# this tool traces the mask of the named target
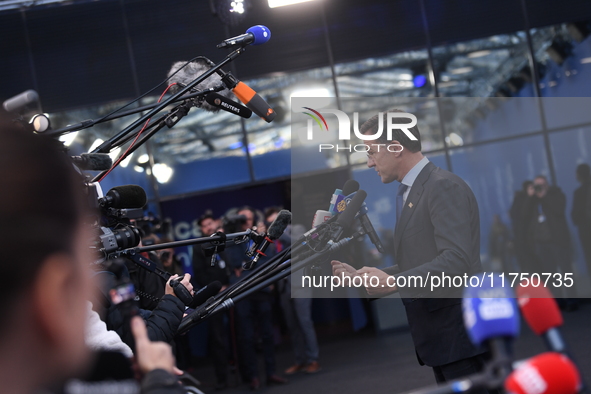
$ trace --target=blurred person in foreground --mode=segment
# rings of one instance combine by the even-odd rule
[[[88,316],[87,303],[93,296],[94,283],[91,279],[90,264],[92,260],[89,247],[94,234],[84,222],[86,216],[85,197],[82,192],[82,179],[76,176],[69,158],[62,152],[58,152],[59,143],[51,138],[30,134],[0,119],[0,185],[3,191],[0,195],[0,246],[3,256],[0,266],[0,314],[3,320],[0,330],[0,386],[3,394],[34,393],[49,387],[55,387],[70,378],[83,375],[92,361],[91,353],[85,344],[85,330]],[[169,345],[149,341],[144,323],[139,317],[131,321],[137,347],[136,357],[138,370],[145,374],[142,393],[163,393],[182,392],[174,376],[174,360]]]

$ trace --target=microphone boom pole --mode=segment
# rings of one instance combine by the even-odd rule
[[[219,69],[234,59],[245,51],[245,48],[240,47],[227,55],[224,59],[205,72],[175,94],[160,103],[154,108],[133,122],[123,130],[96,148],[92,153],[109,153],[115,145],[115,142],[122,138],[144,123],[153,116],[161,111],[171,103],[178,100],[196,86],[213,74],[218,72]],[[103,175],[102,173],[94,177],[92,181],[98,181]]]

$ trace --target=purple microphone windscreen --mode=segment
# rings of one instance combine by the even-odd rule
[[[271,37],[271,33],[269,29],[265,26],[263,25],[257,25],[250,27],[246,32],[246,33],[250,33],[254,36],[254,40],[251,45],[260,45],[266,43]]]

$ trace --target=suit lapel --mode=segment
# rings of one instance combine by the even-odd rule
[[[436,168],[430,161],[421,171],[415,180],[410,190],[402,210],[400,220],[396,223],[394,241],[396,254],[397,254],[399,245],[406,227],[416,209],[424,190],[424,184],[429,177],[432,171]]]

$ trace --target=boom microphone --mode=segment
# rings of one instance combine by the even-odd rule
[[[505,389],[508,393],[515,394],[574,394],[580,391],[581,385],[581,378],[579,372],[573,363],[565,356],[561,354],[552,352],[548,352],[539,355],[532,358],[515,369],[505,381]]]
[[[232,38],[226,39],[221,43],[217,45],[217,48],[231,48],[236,46],[257,45],[263,44],[267,42],[271,37],[271,33],[269,29],[265,26],[261,25],[256,25],[247,29],[246,33]]]
[[[215,92],[211,92],[205,96],[206,102],[213,107],[218,108],[223,110],[237,115],[244,118],[250,118],[253,112],[248,108]]]
[[[72,156],[71,158],[73,162],[79,169],[83,170],[98,171],[102,171],[109,170],[112,166],[112,161],[111,157],[107,154],[97,153],[84,153],[79,156]]]
[[[288,225],[290,224],[292,215],[290,211],[286,210],[281,210],[269,228],[267,232],[263,237],[261,242],[254,244],[252,248],[248,251],[247,255],[254,255],[254,257],[251,261],[243,263],[243,269],[248,270],[252,268],[257,263],[261,256],[265,256],[264,252],[265,252],[269,245],[279,238],[284,232]]]
[[[170,87],[170,92],[173,94],[192,83],[195,79],[210,69],[212,65],[205,59],[199,58],[185,65],[186,61],[175,62],[168,73],[169,83],[176,83],[176,85]],[[217,74],[213,74],[196,86],[191,90],[194,92],[209,90],[213,92],[224,86],[221,77]],[[221,107],[212,105],[202,100],[192,99],[196,106],[201,108],[209,112],[218,112]],[[220,95],[230,99],[233,94],[228,90],[223,90]],[[174,74],[179,69],[181,70]]]
[[[143,188],[137,185],[125,185],[119,186],[113,188],[108,191],[105,197],[99,199],[99,205],[106,207],[110,207],[118,209],[135,208],[143,208],[147,202],[146,194]]]

